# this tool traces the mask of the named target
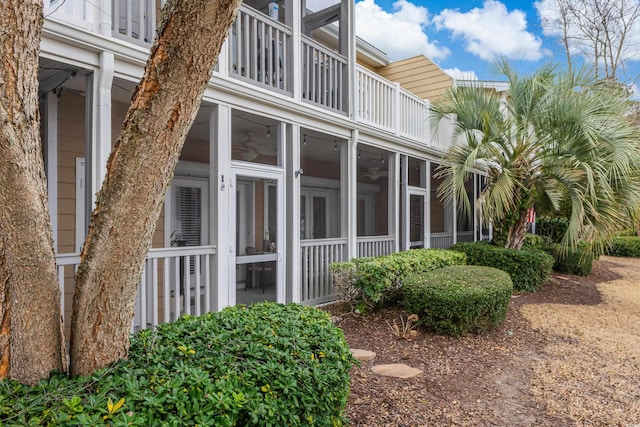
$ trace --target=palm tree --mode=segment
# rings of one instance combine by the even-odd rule
[[[631,212],[640,205],[640,132],[629,116],[631,103],[626,92],[607,82],[598,82],[590,72],[559,72],[552,66],[545,66],[530,75],[519,76],[505,61],[499,65],[509,84],[509,90],[503,94],[479,85],[458,86],[450,90],[448,98],[432,107],[436,121],[453,116],[457,117],[455,142],[448,151],[437,174],[444,179],[439,189],[439,196],[450,201],[455,200],[460,208],[468,213],[471,207],[464,184],[475,170],[487,174],[487,184],[477,201],[484,217],[493,220],[495,235],[506,247],[520,248],[525,240],[527,211],[535,204],[547,206],[557,211],[562,207],[569,207],[569,227],[563,239],[563,248],[574,247],[579,238],[599,243],[616,231],[630,226]]]

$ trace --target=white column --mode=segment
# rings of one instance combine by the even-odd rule
[[[478,240],[479,232],[478,223],[479,225],[478,216],[478,210],[477,206],[478,194],[478,183],[479,175],[474,173],[473,176],[473,185],[474,183],[473,190],[473,213],[472,211],[473,219],[473,226],[474,234],[473,241]]]
[[[286,211],[287,223],[287,241],[286,262],[288,275],[286,282],[286,302],[300,302],[301,296],[301,270],[300,259],[301,255],[300,242],[300,185],[301,177],[304,171],[300,169],[300,125],[287,125],[286,140],[287,162],[285,166],[285,178],[286,192],[285,203],[287,207]]]
[[[400,196],[400,179],[399,175],[400,167],[400,155],[396,153],[390,153],[389,158],[388,185],[389,183],[388,198],[389,202],[388,211],[388,231],[394,235],[394,245],[393,252],[399,252],[399,237],[400,233],[399,208],[401,199]]]
[[[341,163],[342,167],[341,176],[341,192],[342,196],[341,223],[346,227],[347,245],[347,260],[357,257],[357,148],[359,140],[359,130],[353,130],[351,139],[347,144],[343,144],[343,148],[341,151]],[[344,231],[342,235],[346,235]]]
[[[452,204],[452,208],[453,234],[453,244],[455,245],[457,242],[457,203],[456,199],[454,199],[451,204]]]
[[[430,161],[426,161],[425,164],[421,168],[424,172],[421,177],[421,182],[423,183],[423,187],[426,188],[425,201],[425,217],[424,234],[425,242],[424,247],[431,248],[431,182],[432,164]]]
[[[285,24],[292,27],[292,40],[290,48],[291,50],[291,63],[286,65],[290,71],[289,75],[294,101],[301,102],[302,92],[302,42],[301,36],[302,30],[302,13],[304,5],[300,1],[286,0],[285,4],[287,12]]]
[[[231,292],[235,292],[235,283],[231,283],[231,276],[230,271],[235,271],[235,230],[230,230],[230,224],[229,203],[235,203],[235,195],[234,190],[231,186],[231,169],[230,165],[231,153],[231,107],[224,105],[218,105],[212,112],[211,119],[215,125],[210,127],[210,187],[211,195],[210,199],[211,225],[210,230],[212,243],[217,245],[217,252],[212,270],[212,278],[217,282],[216,292],[212,292],[212,308],[219,310],[229,305],[232,297]]]
[[[408,250],[409,246],[410,234],[409,209],[409,198],[410,198],[408,190],[408,155],[402,155],[401,158],[400,190],[402,195],[400,205],[400,214],[402,218],[402,222],[403,226],[401,231],[400,246],[400,250]]]
[[[348,108],[347,111],[350,118],[356,120],[355,100],[357,95],[356,74],[356,53],[355,20],[355,1],[351,0],[341,0],[340,41],[340,52],[347,57],[347,76],[348,87],[345,94],[345,104]]]
[[[106,168],[108,159],[112,149],[111,132],[111,115],[112,111],[111,93],[114,71],[114,57],[113,53],[103,51],[100,55],[100,68],[96,70],[93,82],[93,92],[95,95],[92,100],[92,109],[89,119],[91,123],[92,144],[90,144],[90,163],[89,168],[90,174],[87,187],[91,195],[87,199],[91,204],[92,208],[95,205],[96,195],[100,188],[103,180],[106,175]]]
[[[44,145],[46,156],[46,171],[49,209],[53,234],[54,248],[57,253],[57,245],[58,217],[57,213],[58,191],[58,179],[57,175],[58,161],[58,98],[55,93],[49,92],[46,96],[44,106]]]
[[[95,21],[97,24],[95,30],[101,35],[106,37],[110,37],[112,33],[112,25],[113,19],[117,19],[117,17],[112,17],[112,0],[96,0],[96,2],[86,2],[92,4],[96,4],[95,8],[95,15],[96,19]]]

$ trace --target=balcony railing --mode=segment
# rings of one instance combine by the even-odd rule
[[[428,102],[403,89],[399,89],[399,112],[400,114],[398,126],[400,135],[430,144],[431,129],[430,124],[430,106]]]
[[[333,262],[345,261],[347,244],[347,239],[328,239],[304,240],[300,242],[301,250],[301,303],[310,305],[319,304],[333,300],[335,296],[333,292],[333,282],[332,277],[329,271],[329,264]]]
[[[229,74],[236,78],[250,81],[254,84],[281,91],[291,94],[291,49],[292,29],[247,6],[241,5],[236,20],[232,26],[229,39],[230,61]]]
[[[391,254],[396,251],[395,244],[395,240],[394,236],[389,235],[385,236],[363,236],[357,237],[357,257],[371,257]]]
[[[210,269],[211,261],[216,252],[215,246],[200,246],[196,247],[170,248],[151,249],[147,256],[134,307],[134,318],[131,326],[132,332],[154,326],[158,324],[175,320],[182,314],[198,315],[211,311],[211,305],[213,286]],[[70,317],[70,304],[65,304],[65,300],[71,301],[73,285],[66,289],[66,283],[73,282],[75,273],[80,261],[79,254],[63,254],[56,257],[59,283],[62,293],[61,306],[64,319]],[[65,290],[71,291],[65,296]]]
[[[155,37],[156,25],[156,0],[112,0],[112,35],[117,38],[145,46],[149,46],[153,41]]]
[[[358,120],[366,123],[386,129],[390,131],[394,131],[395,125],[395,107],[394,109],[396,87],[393,83],[372,72],[362,67],[357,67],[356,72],[358,89],[356,107]]]
[[[346,99],[348,86],[347,81],[347,61],[345,57],[328,49],[306,36],[302,35],[302,97],[304,101],[336,112],[347,113],[347,104]]]
[[[431,145],[430,107],[428,102],[401,88],[399,84],[393,83],[370,71],[358,65],[356,71],[357,82],[356,107],[358,121],[372,125],[389,131]]]
[[[228,77],[249,82],[253,85],[290,96],[294,94],[293,82],[298,81],[301,99],[305,102],[343,115],[348,113],[350,95],[354,95],[354,116],[355,120],[395,135],[405,137],[444,150],[450,145],[455,123],[454,118],[442,120],[435,128],[431,125],[429,103],[400,87],[398,83],[391,82],[363,67],[356,66],[354,90],[349,87],[347,58],[324,46],[302,33],[300,47],[293,46],[293,33],[291,28],[242,3],[229,33],[227,55]],[[88,31],[100,32],[107,22],[111,27],[111,33],[113,37],[143,46],[148,46],[152,43],[156,29],[156,12],[159,5],[159,0],[45,0],[45,12],[47,16],[83,27]],[[293,64],[294,49],[300,49],[300,64]],[[294,69],[301,74],[299,79],[293,79]]]

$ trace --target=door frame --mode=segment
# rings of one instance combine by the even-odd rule
[[[236,305],[236,268],[237,264],[272,261],[276,261],[276,301],[283,304],[286,299],[284,254],[286,250],[285,217],[285,188],[284,171],[280,168],[254,164],[246,164],[232,162],[230,186],[235,190],[228,192],[229,196],[228,206],[229,210],[229,228],[234,236],[238,226],[236,222],[237,207],[236,202],[236,190],[238,183],[238,177],[244,177],[261,180],[271,180],[276,181],[277,236],[275,240],[277,244],[275,252],[251,256],[236,255],[238,250],[234,237],[230,246],[229,269],[229,283],[230,289],[228,302],[230,306]]]

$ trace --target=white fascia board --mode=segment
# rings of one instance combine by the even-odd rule
[[[95,57],[88,65],[99,66],[99,53],[105,51],[113,52],[116,59],[131,62],[144,67],[149,56],[149,49],[111,37],[106,37],[57,21],[45,20],[43,30],[41,49],[42,53],[49,53],[53,55],[60,55],[78,60]],[[71,56],[67,53],[71,50],[80,56]],[[72,49],[76,47],[81,49]]]

